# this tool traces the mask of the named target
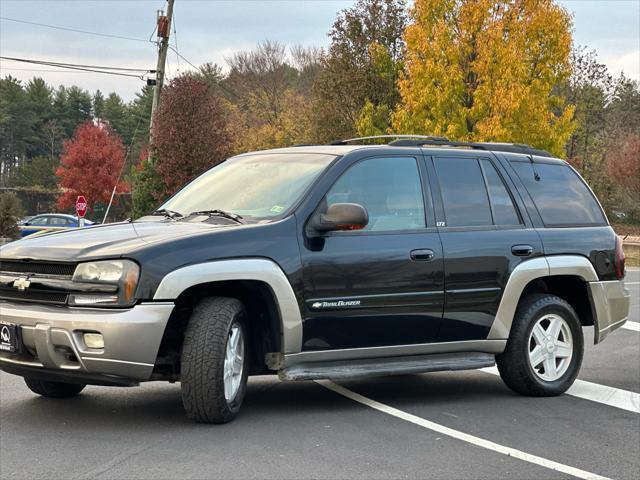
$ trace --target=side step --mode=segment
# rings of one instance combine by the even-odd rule
[[[303,363],[281,369],[278,373],[281,380],[290,380],[344,379],[421,373],[443,371],[478,369],[492,366],[496,363],[494,354],[475,352],[458,352],[456,353],[449,353],[413,356],[323,362]]]

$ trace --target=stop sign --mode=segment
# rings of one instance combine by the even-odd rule
[[[76,203],[75,205],[76,213],[78,217],[82,218],[86,215],[87,209],[87,202],[84,196],[83,197],[82,195],[77,197]]]

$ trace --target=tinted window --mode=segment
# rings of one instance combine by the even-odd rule
[[[49,217],[49,221],[48,224],[52,226],[66,226],[68,223],[67,219],[62,217]]]
[[[447,227],[488,226],[493,225],[490,205],[482,173],[477,159],[453,158],[435,158],[434,161],[440,186],[444,205]]]
[[[401,158],[379,158],[362,161],[354,165],[341,176],[327,194],[327,204],[342,203],[356,203],[365,207],[369,215],[369,223],[365,230],[376,231],[382,231],[425,228],[425,215],[421,184],[416,160],[412,158]]]
[[[531,195],[545,225],[549,226],[560,225],[601,225],[607,223],[597,202],[587,187],[573,170],[569,166],[562,164],[548,164],[536,163],[534,167],[540,180],[536,180],[532,164],[528,162],[512,162],[513,167]]]
[[[513,225],[517,225],[521,224],[521,220],[517,212],[512,199],[502,179],[496,170],[494,166],[489,160],[483,159],[481,163],[485,176],[491,204],[494,224],[500,226]]]
[[[28,221],[29,224],[32,225],[45,225],[49,222],[47,222],[47,217],[41,216],[36,216]]]

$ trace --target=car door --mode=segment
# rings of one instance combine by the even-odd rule
[[[38,232],[47,228],[48,224],[48,217],[44,215],[32,217],[30,220],[20,227],[22,237]]]
[[[428,163],[434,196],[437,220],[444,251],[445,297],[443,321],[438,340],[443,342],[486,339],[494,319],[509,275],[520,262],[543,255],[541,241],[531,222],[521,201],[502,166],[493,155],[474,152],[456,152],[455,154],[433,155]]]
[[[301,250],[304,285],[303,351],[378,347],[425,343],[436,340],[442,317],[443,291],[443,257],[430,199],[425,203],[426,172],[420,156],[366,157],[350,165],[329,188],[315,213],[335,203],[358,203],[368,211],[369,224],[360,231],[337,231],[321,234],[308,233]]]

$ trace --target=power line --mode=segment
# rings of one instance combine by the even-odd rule
[[[44,64],[55,66],[93,68],[107,70],[125,71],[138,72],[149,72],[154,73],[151,70],[143,68],[118,67],[97,65],[81,64],[43,60],[28,59],[16,57],[12,57],[0,56],[0,59],[23,62],[31,63]]]
[[[48,66],[80,71],[98,73],[136,78],[144,80],[144,73],[153,73],[153,70],[141,69],[135,69],[120,67],[110,67],[90,65],[75,64],[47,61],[37,60],[21,58],[0,56],[0,60],[6,60],[25,63],[29,63],[39,65]],[[142,72],[138,75],[119,72],[123,71]]]
[[[34,22],[18,19],[5,17],[0,17],[0,20],[32,25],[48,28],[67,31],[97,36],[120,39],[148,43],[155,43],[148,40],[137,38],[118,35],[95,32],[88,31],[82,30],[66,27],[58,26]]]

